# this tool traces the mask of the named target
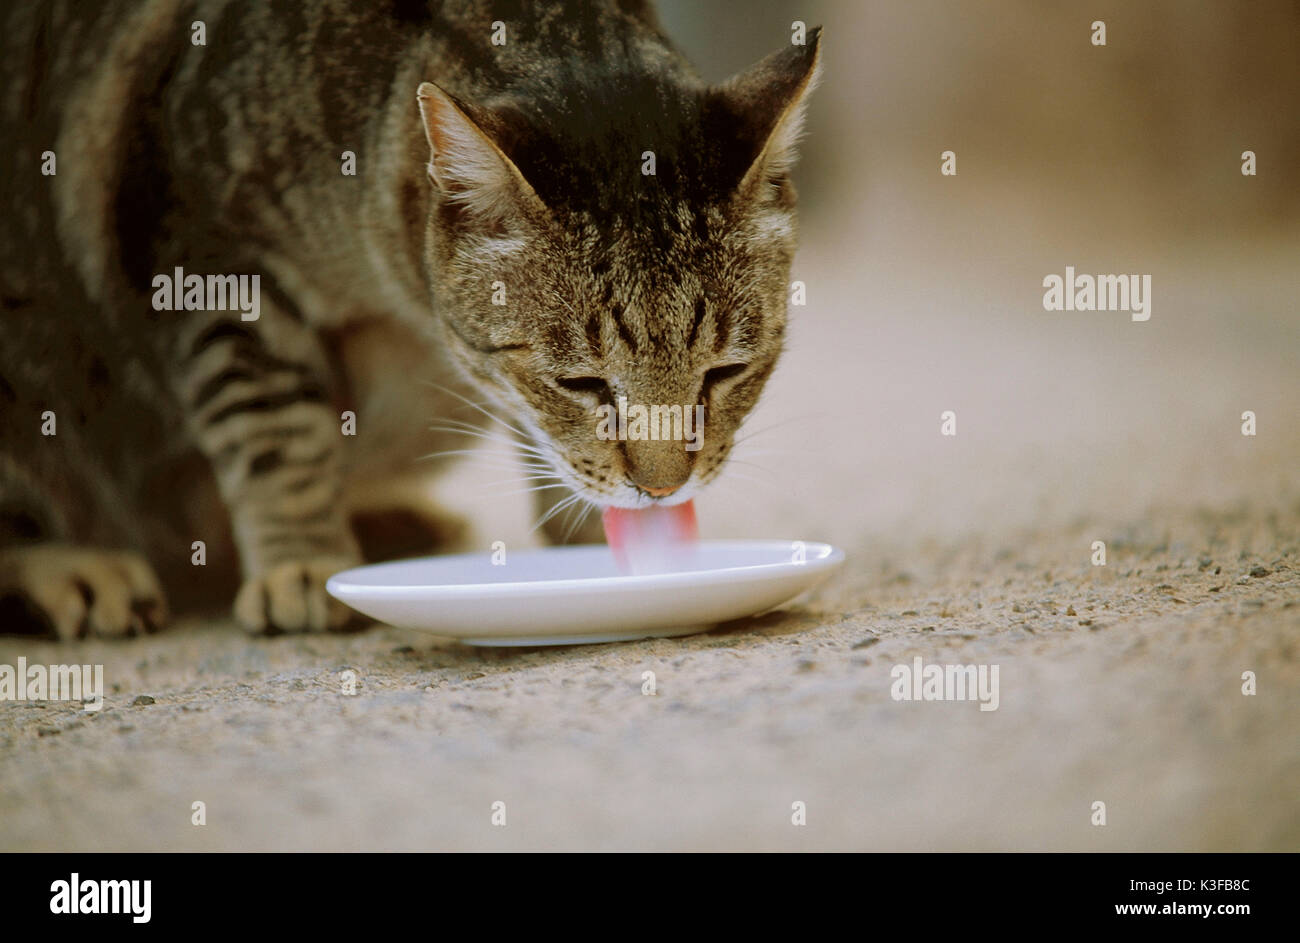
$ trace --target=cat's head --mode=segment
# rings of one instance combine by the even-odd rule
[[[427,82],[419,87],[419,104],[431,150],[429,173],[436,191],[426,249],[435,302],[452,353],[482,391],[503,407],[506,419],[530,436],[560,479],[597,506],[635,507],[686,500],[716,476],[782,351],[795,234],[795,194],[789,178],[808,96],[819,75],[819,29],[802,45],[792,45],[718,87],[705,87],[678,70],[567,65],[539,87],[552,93],[466,102]],[[637,423],[637,406],[658,422]],[[695,429],[696,405],[704,406],[702,428]]]

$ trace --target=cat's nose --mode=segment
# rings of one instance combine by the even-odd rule
[[[693,470],[695,453],[685,450],[681,442],[661,439],[657,440],[628,440],[625,446],[625,470],[627,481],[642,493],[654,498],[662,498],[672,494],[684,486],[690,478]]]

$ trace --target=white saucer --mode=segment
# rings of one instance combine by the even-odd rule
[[[509,552],[504,565],[494,565],[492,552],[423,558],[366,566],[337,573],[327,581],[328,593],[367,616],[399,627],[420,630],[482,646],[563,645],[686,635],[708,630],[715,623],[765,612],[795,597],[843,564],[844,551],[821,542],[749,541],[700,541],[672,572],[623,576],[607,546],[595,545]]]

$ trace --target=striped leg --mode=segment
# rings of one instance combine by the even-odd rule
[[[231,518],[245,580],[235,602],[235,616],[247,630],[260,632],[320,630],[339,627],[349,620],[351,611],[325,594],[324,581],[334,572],[361,561],[342,502],[344,440],[338,412],[330,400],[328,363],[315,332],[264,299],[259,321],[242,323],[237,312],[196,317],[195,329],[184,338],[176,381],[195,439],[212,464]]]

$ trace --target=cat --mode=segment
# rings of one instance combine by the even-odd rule
[[[417,457],[469,448],[481,430],[456,415],[498,416],[518,439],[524,468],[552,484],[536,492],[549,539],[564,539],[554,509],[566,500],[623,508],[686,501],[716,477],[781,352],[796,224],[791,172],[809,95],[820,75],[820,28],[717,87],[704,84],[666,36],[648,2],[448,2],[110,0],[9,4],[3,15],[3,239],[0,410],[0,631],[38,629],[62,638],[154,632],[168,619],[165,598],[234,598],[234,617],[252,633],[342,628],[351,612],[324,593],[325,578],[346,566],[456,542],[457,517],[428,504],[422,477],[440,467]],[[702,443],[597,438],[593,413],[614,401],[707,407]],[[258,312],[167,304],[171,275],[258,277]]]

